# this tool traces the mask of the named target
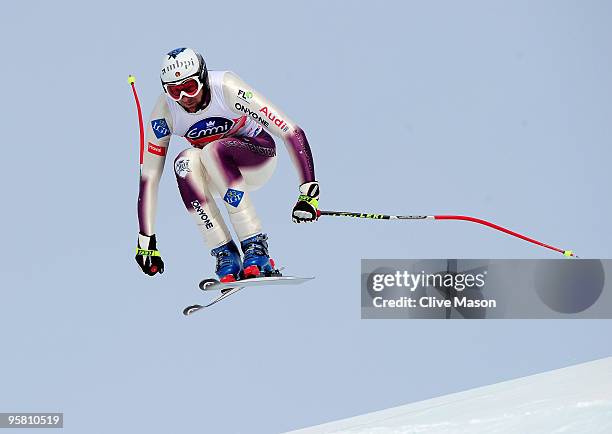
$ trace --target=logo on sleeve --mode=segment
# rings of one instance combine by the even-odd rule
[[[167,124],[165,119],[161,118],[162,119],[158,119],[151,121],[152,130],[157,138],[160,139],[169,135],[170,135],[170,130]]]
[[[160,156],[165,156],[167,151],[167,148],[156,145],[150,142],[148,142],[148,151],[153,154]]]
[[[237,208],[241,201],[244,195],[244,192],[236,190],[230,188],[230,189],[227,190],[223,199],[226,202],[232,206]]]
[[[265,106],[258,111],[262,113],[279,128],[282,132],[287,132],[289,128],[286,122],[281,118],[280,118],[266,106]]]
[[[239,102],[235,102],[234,106],[237,110],[242,112],[252,117],[254,120],[267,128],[269,127],[269,121],[264,117],[260,115],[256,112],[245,106]]]
[[[252,91],[247,91],[240,89],[239,88],[237,95],[239,99],[240,99],[248,104],[251,102],[249,100],[253,98],[254,95]]]

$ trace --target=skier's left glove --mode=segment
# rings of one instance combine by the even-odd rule
[[[292,220],[296,223],[317,221],[318,217],[317,213],[318,209],[319,189],[319,185],[317,181],[303,183],[299,188],[300,192],[300,195],[297,202],[292,211]]]
[[[150,276],[153,276],[157,273],[163,274],[164,270],[164,264],[156,245],[156,238],[155,234],[149,236],[139,233],[135,259],[144,273]]]

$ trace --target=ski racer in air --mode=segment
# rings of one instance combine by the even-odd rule
[[[215,272],[221,282],[230,282],[239,279],[267,275],[275,270],[275,263],[269,256],[267,239],[249,193],[265,184],[273,173],[277,161],[275,141],[270,134],[282,139],[297,170],[300,183],[298,200],[292,211],[292,220],[297,223],[317,221],[319,185],[315,178],[313,158],[309,144],[302,129],[264,96],[245,83],[232,71],[208,71],[202,55],[190,48],[177,48],[164,56],[160,74],[163,92],[158,99],[146,127],[145,149],[141,150],[142,160],[138,205],[139,233],[136,260],[144,273],[151,276],[164,271],[164,263],[157,248],[155,229],[155,218],[159,183],[172,135],[185,137],[191,146],[178,154],[174,161],[174,171],[184,205],[193,217],[216,261]],[[239,251],[213,197],[219,195],[228,211],[230,222],[238,237],[243,255]]]

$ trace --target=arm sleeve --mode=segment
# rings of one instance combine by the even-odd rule
[[[156,214],[159,183],[163,170],[171,135],[172,121],[165,95],[161,94],[157,101],[148,122],[145,126],[145,141],[142,153],[139,194],[137,207],[140,233],[150,236],[155,233],[154,227]]]
[[[226,104],[238,115],[246,115],[262,126],[273,135],[282,139],[288,151],[300,178],[300,184],[307,182],[315,181],[314,163],[312,153],[304,131],[278,108],[259,92],[255,90],[232,72],[228,71],[223,78],[223,93]]]

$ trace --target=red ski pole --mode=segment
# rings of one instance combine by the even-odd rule
[[[135,86],[135,78],[133,75],[129,75],[128,82],[131,86],[133,93],[137,109],[139,125],[140,141],[140,152],[139,161],[141,174],[142,174],[142,170],[144,147],[144,129],[143,125],[142,112],[137,92]]]
[[[133,93],[137,110],[139,125],[140,152],[139,156],[140,172],[140,176],[142,176],[142,171],[144,148],[144,131],[142,113],[141,107],[138,96],[135,86],[135,77],[132,75],[128,75],[128,82],[131,86]],[[152,273],[157,273],[157,266],[154,265],[149,268]]]
[[[329,211],[318,211],[318,216],[333,216],[344,217],[363,218],[379,220],[392,220],[396,219],[405,220],[458,220],[467,221],[484,225],[507,234],[560,253],[567,257],[579,257],[571,250],[566,250],[555,247],[500,226],[482,219],[467,216],[455,215],[409,215],[407,216],[397,215],[374,214],[351,212]]]

